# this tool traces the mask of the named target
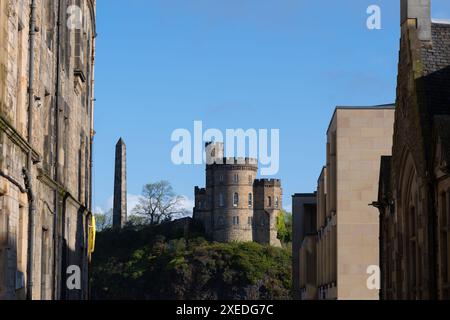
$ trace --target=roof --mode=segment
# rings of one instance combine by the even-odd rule
[[[448,165],[450,165],[450,113],[449,115],[443,116],[435,116],[434,118],[434,122],[436,133],[440,140],[442,144],[442,147],[443,157],[447,164]]]
[[[391,104],[378,105],[370,106],[337,106],[336,109],[351,109],[349,110],[356,109],[364,109],[362,110],[371,109],[395,109],[395,104]]]
[[[426,45],[422,46],[421,54],[424,70],[424,75],[422,79],[426,96],[427,111],[431,115],[435,115],[450,114],[450,24],[446,23],[432,23],[432,41],[431,45]]]
[[[390,110],[395,109],[395,103],[390,103],[392,104],[386,104],[370,106],[337,106],[334,111],[333,116],[332,116],[327,130],[327,134],[328,134],[334,119],[337,111],[340,110]]]
[[[294,198],[307,198],[316,197],[317,193],[315,192],[313,193],[297,193],[292,196]]]

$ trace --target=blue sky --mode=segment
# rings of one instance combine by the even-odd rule
[[[373,105],[394,102],[395,95],[399,41],[399,1],[387,0],[169,0],[149,0],[113,1],[99,0],[97,6],[97,27],[96,94],[94,172],[94,206],[106,210],[112,205],[115,142],[122,136],[126,142],[128,155],[128,190],[132,206],[145,183],[163,180],[170,180],[176,192],[192,200],[194,185],[204,186],[204,166],[174,166],[170,157],[174,144],[170,138],[174,129],[185,128],[193,131],[194,120],[202,120],[205,128],[280,129],[280,170],[277,177],[282,179],[284,192],[284,206],[290,208],[292,193],[315,191],[318,176],[325,160],[325,133],[335,105]],[[382,30],[367,30],[367,7],[374,4],[382,9]],[[450,19],[450,0],[433,0],[433,18]]]

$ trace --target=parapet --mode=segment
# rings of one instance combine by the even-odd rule
[[[199,188],[197,185],[195,188],[195,195],[201,195],[206,194],[206,188]]]
[[[238,165],[247,165],[252,166],[256,168],[258,167],[258,163],[257,159],[253,158],[235,157],[229,157],[225,158],[226,157],[218,159],[214,159],[214,163],[206,166],[218,166],[225,165],[229,166]]]
[[[254,182],[255,187],[281,187],[281,180],[279,179],[256,179]]]

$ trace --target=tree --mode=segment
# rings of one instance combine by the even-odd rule
[[[184,216],[187,212],[182,206],[184,198],[182,196],[176,195],[170,183],[166,181],[159,181],[161,182],[151,183],[144,186],[142,194],[137,205],[133,210],[133,214],[140,216],[145,218],[147,224],[154,225],[173,220],[173,218]]]
[[[102,231],[112,226],[112,210],[110,210],[110,211],[105,214],[106,213],[98,213],[94,214],[94,215],[96,222],[96,227],[97,231]]]
[[[287,244],[288,243],[292,241],[292,214],[285,211],[286,210],[282,210],[277,218],[277,225],[278,237],[282,242]]]
[[[138,227],[143,226],[147,224],[146,217],[138,215],[133,214],[133,215],[128,216],[127,221],[127,226],[134,227]]]

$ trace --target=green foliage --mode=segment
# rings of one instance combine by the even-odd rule
[[[121,231],[107,230],[97,235],[97,247],[93,259],[91,284],[93,299],[125,299],[178,300],[191,299],[195,300],[255,299],[291,299],[291,256],[289,250],[250,243],[211,243],[200,237],[194,236],[186,238],[162,226],[138,228],[129,227]]]
[[[282,210],[277,218],[277,222],[278,238],[283,242],[281,243],[287,244],[292,242],[292,214]]]

